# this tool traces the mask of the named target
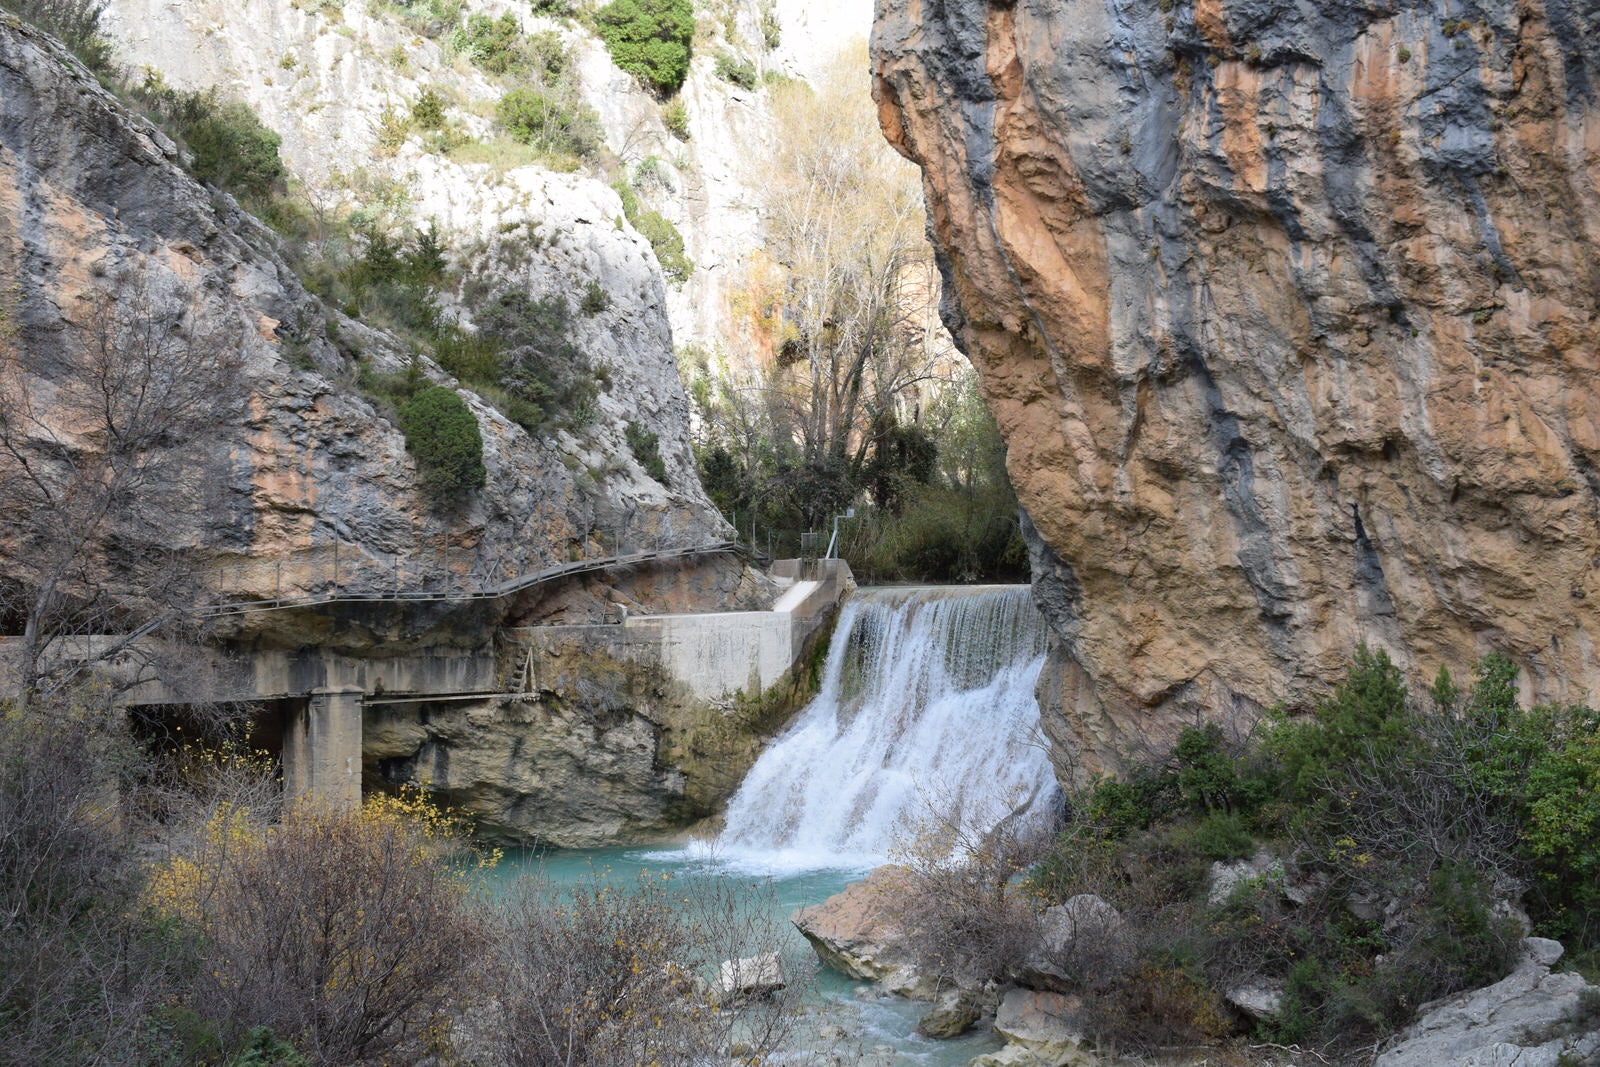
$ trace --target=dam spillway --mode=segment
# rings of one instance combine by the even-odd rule
[[[886,862],[929,813],[984,831],[1003,818],[1047,817],[1058,795],[1039,729],[1035,686],[1044,662],[1049,631],[1026,586],[871,588],[857,592],[840,612],[818,695],[757,761],[728,805],[725,828],[711,849],[729,863],[774,869],[866,867]]]

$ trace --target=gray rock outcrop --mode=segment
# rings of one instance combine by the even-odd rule
[[[752,957],[723,961],[720,965],[714,988],[719,996],[737,998],[763,997],[784,989],[788,984],[781,956],[776,950]]]
[[[1002,997],[995,1019],[995,1031],[1008,1042],[1000,1052],[978,1057],[972,1061],[971,1067],[1099,1067],[1105,1062],[1093,1053],[1077,1020],[1081,1005],[1077,997],[1013,988]]]
[[[1560,1067],[1600,1063],[1600,990],[1575,973],[1552,973],[1551,968],[1562,956],[1562,945],[1549,939],[1527,938],[1523,957],[1514,971],[1498,983],[1424,1006],[1419,1018],[1377,1057],[1373,1067]]]
[[[226,197],[201,187],[182,170],[170,140],[128,112],[49,37],[6,15],[0,26],[0,204],[8,293],[33,388],[48,394],[50,364],[39,355],[84,329],[84,308],[131,299],[126,279],[133,278],[241,354],[245,377],[239,421],[207,447],[218,463],[212,505],[163,529],[160,547],[202,545],[216,553],[214,585],[240,599],[323,591],[333,584],[352,592],[435,587],[536,570],[624,537],[633,544],[691,543],[723,537],[729,530],[700,490],[689,453],[687,405],[673,365],[664,313],[651,343],[637,338],[637,359],[618,347],[614,393],[590,429],[534,438],[471,393],[462,393],[482,428],[488,483],[463,509],[444,514],[428,500],[399,430],[351,383],[359,366],[399,370],[412,355],[399,339],[348,320],[307,293],[277,250],[277,238]],[[671,472],[671,489],[648,477],[622,441],[625,420],[657,433]],[[659,291],[659,276],[635,249],[630,286]],[[307,632],[301,639],[322,641],[336,635]]]
[[[1121,957],[1125,923],[1115,907],[1095,894],[1079,894],[1058,905],[1045,909],[1040,919],[1038,940],[1020,968],[1018,982],[1031,989],[1069,992],[1088,966],[1099,960],[1109,960]]]

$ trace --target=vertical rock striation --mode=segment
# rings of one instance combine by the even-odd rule
[[[1009,468],[1036,532],[1036,590],[1066,646],[1054,676],[1065,715],[1054,727],[1102,749],[1193,715],[1313,699],[1361,639],[1387,649],[1419,677],[1500,649],[1522,665],[1526,698],[1586,700],[1598,684],[1596,598],[1600,591],[1600,400],[1596,318],[1600,279],[1600,4],[1585,0],[1292,3],[1257,0],[1064,1],[881,0],[874,39],[875,90],[887,138],[922,167],[933,235],[946,276],[947,322],[975,364],[1009,445]]]

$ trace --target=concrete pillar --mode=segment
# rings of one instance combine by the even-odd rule
[[[283,767],[286,802],[309,800],[339,810],[353,810],[360,805],[362,757],[362,690],[358,688],[321,688],[312,690],[302,709],[289,714],[283,742]]]

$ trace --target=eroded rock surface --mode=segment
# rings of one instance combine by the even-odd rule
[[[1217,715],[1286,701],[1304,707],[1340,672],[1358,640],[1386,648],[1418,676],[1502,650],[1524,667],[1525,698],[1584,699],[1600,680],[1594,645],[1600,589],[1600,379],[1597,374],[1600,11],[1594,4],[1436,3],[1288,5],[1239,0],[881,3],[874,38],[875,90],[886,136],[922,167],[932,229],[947,279],[946,321],[975,364],[1008,443],[1008,466],[1035,530],[1037,596],[1067,642],[1047,687],[1064,712],[1049,728],[1063,750],[1084,741],[1091,766],[1131,736],[1169,732],[1197,708]]]
[[[63,431],[47,403],[61,370],[50,352],[82,341],[99,307],[146,301],[180,317],[201,342],[236,350],[244,367],[238,395],[218,399],[237,408],[219,439],[206,442],[205,506],[171,518],[156,545],[128,544],[130,552],[201,546],[215,555],[209,584],[222,595],[247,599],[307,593],[461,588],[624,547],[703,543],[730,532],[698,486],[689,452],[687,403],[675,372],[665,314],[643,315],[610,349],[618,371],[594,421],[586,429],[532,436],[469,392],[461,392],[480,422],[489,484],[458,509],[438,508],[425,492],[400,430],[354,384],[359,369],[399,370],[412,355],[400,339],[349,320],[307,293],[279,253],[276,237],[226,197],[198,185],[182,170],[175,147],[159,131],[129,114],[52,39],[7,16],[0,17],[0,240],[7,340],[16,347],[41,426]],[[623,426],[630,420],[658,434],[672,485],[651,479],[623,445]],[[270,639],[301,644],[376,640],[357,626],[318,630],[315,620],[294,619]],[[659,298],[661,279],[646,254],[624,240],[605,262]],[[581,329],[605,332],[598,320],[586,320]],[[448,380],[424,358],[429,375]]]
[[[1561,944],[1547,939],[1527,938],[1523,958],[1514,972],[1499,982],[1425,1007],[1419,1020],[1400,1035],[1394,1044],[1377,1058],[1373,1067],[1430,1067],[1446,1063],[1464,1067],[1557,1067],[1600,1062],[1600,991],[1575,973],[1551,973],[1551,967],[1563,953]]]
[[[905,868],[890,864],[875,868],[863,881],[852,883],[822,903],[797,910],[791,919],[825,964],[850,977],[878,983],[885,991],[918,999],[932,999],[936,990],[934,980],[917,973],[915,957],[899,924],[900,905],[908,874]]]

